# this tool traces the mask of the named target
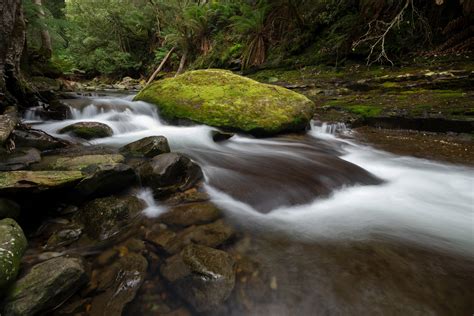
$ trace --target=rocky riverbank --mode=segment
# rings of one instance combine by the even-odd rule
[[[12,132],[11,143],[28,144],[27,148],[17,147],[13,154],[3,153],[0,162],[1,228],[0,279],[3,315],[33,315],[46,312],[61,315],[83,314],[100,315],[120,315],[128,308],[138,308],[129,304],[141,290],[141,300],[150,299],[150,295],[158,295],[158,299],[145,305],[147,312],[158,309],[164,313],[171,313],[176,310],[183,313],[212,311],[228,298],[234,287],[236,255],[225,251],[238,238],[234,229],[225,222],[219,209],[209,201],[209,197],[202,188],[203,175],[199,166],[181,154],[171,153],[165,137],[147,137],[116,150],[93,146],[86,147],[63,141],[38,131],[23,127]],[[154,188],[148,199],[157,198],[169,211],[154,219],[145,218],[143,211],[148,207],[140,192],[139,181]],[[23,231],[16,222],[22,225],[28,240],[28,249]],[[100,130],[94,137],[101,137]],[[152,291],[146,294],[151,285]]]

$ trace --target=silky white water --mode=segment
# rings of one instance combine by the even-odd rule
[[[26,118],[38,128],[58,137],[73,139],[67,135],[57,134],[60,129],[75,122],[90,121],[105,123],[113,129],[114,136],[88,142],[93,145],[121,146],[147,136],[162,135],[168,138],[172,150],[186,153],[201,165],[206,176],[208,190],[214,202],[220,206],[231,220],[243,229],[260,233],[271,232],[285,234],[288,238],[307,241],[326,239],[364,239],[376,234],[438,250],[474,256],[473,226],[474,222],[474,168],[444,164],[408,157],[398,156],[379,151],[346,138],[334,137],[335,128],[341,130],[343,126],[315,126],[306,136],[284,137],[269,139],[257,139],[239,135],[221,143],[215,143],[212,139],[213,128],[206,126],[174,126],[164,123],[153,106],[143,102],[132,102],[130,98],[113,98],[105,97],[67,101],[72,105],[72,120],[42,122],[30,113]],[[151,199],[151,193],[145,191],[140,195],[150,205],[145,212],[150,216],[157,216],[166,210]]]

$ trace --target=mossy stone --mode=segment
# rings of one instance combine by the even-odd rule
[[[312,117],[315,109],[313,102],[303,95],[278,86],[263,84],[248,78],[236,75],[229,71],[215,69],[191,71],[174,78],[169,78],[153,83],[138,94],[134,99],[152,103],[158,106],[162,116],[167,119],[186,119],[196,122],[231,130],[241,131],[259,136],[269,136],[283,132],[304,130]]]
[[[0,220],[0,294],[6,287],[9,284],[16,278],[19,270],[21,259],[27,247],[27,240],[20,226],[16,222],[16,221],[10,218]]]

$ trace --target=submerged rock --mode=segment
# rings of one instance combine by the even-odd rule
[[[75,218],[84,225],[84,230],[87,235],[92,238],[100,241],[107,240],[117,235],[130,228],[138,218],[145,205],[143,201],[133,196],[119,197],[109,197],[96,199],[88,203],[75,214]]]
[[[159,155],[141,165],[139,168],[138,172],[143,185],[151,187],[155,195],[157,197],[177,191],[184,191],[190,188],[203,178],[203,174],[201,168],[184,155],[177,153],[168,153]]]
[[[278,86],[263,84],[248,78],[236,75],[229,71],[213,69],[188,72],[175,78],[170,78],[158,81],[150,85],[138,94],[134,99],[156,104],[159,108],[162,116],[168,119],[185,119],[213,126],[250,133],[259,136],[266,136],[288,131],[300,131],[306,128],[313,115],[315,108],[313,103],[305,96]]]
[[[145,278],[148,266],[147,260],[141,255],[133,253],[129,253],[110,266],[106,267],[104,272],[99,275],[98,282],[98,290],[102,293],[94,297],[91,303],[91,315],[102,316],[118,316],[122,315],[123,310],[127,304],[134,299]]]
[[[160,216],[160,221],[168,225],[187,226],[208,223],[218,219],[221,214],[220,210],[213,204],[208,202],[204,202],[202,203],[190,203],[176,206],[172,208],[168,211]]]
[[[109,137],[113,135],[113,130],[107,125],[102,123],[96,122],[78,122],[63,128],[58,132],[62,134],[68,133],[74,136],[88,140],[99,138]]]
[[[34,315],[42,311],[55,307],[76,292],[83,285],[87,282],[87,277],[82,259],[76,258],[57,257],[47,261],[37,264],[23,277],[16,282],[9,291],[5,300],[4,312],[6,316],[26,315]]]
[[[232,133],[224,132],[215,130],[215,131],[210,132],[212,133],[212,138],[214,142],[221,142],[229,139],[231,138],[236,134]]]
[[[168,142],[166,138],[162,136],[150,136],[131,143],[124,146],[119,151],[126,156],[137,157],[142,157],[151,158],[158,155],[165,153],[170,153],[170,148]]]
[[[27,168],[31,164],[39,162],[41,160],[41,156],[40,151],[34,148],[17,148],[13,153],[0,152],[0,171],[8,171],[19,170]]]
[[[11,218],[0,220],[0,295],[3,289],[15,279],[19,270],[20,262],[27,246],[27,240],[20,226]]]
[[[179,233],[177,237],[181,243],[186,244],[194,243],[214,248],[219,246],[223,244],[232,238],[235,234],[234,229],[227,224],[221,219],[210,224],[193,226],[189,227],[183,231]]]
[[[191,244],[187,246],[178,254],[167,259],[166,263],[161,268],[161,273],[179,295],[199,312],[209,311],[221,304],[228,298],[234,287],[235,282],[234,265],[234,261],[230,255],[223,251],[214,249],[208,247]]]

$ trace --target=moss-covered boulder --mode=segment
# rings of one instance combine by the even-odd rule
[[[13,219],[8,218],[6,219],[0,220],[0,297],[3,289],[16,278],[19,268],[21,259],[27,246],[27,240],[21,228]]]
[[[36,265],[14,284],[9,291],[5,300],[4,315],[10,316],[29,315],[37,315],[44,311],[55,307],[79,290],[88,280],[83,260],[80,258],[57,257]]]
[[[315,108],[313,102],[304,96],[281,87],[259,83],[251,79],[236,75],[229,71],[212,69],[191,71],[177,77],[165,79],[154,83],[141,91],[134,99],[152,103],[158,105],[161,115],[166,119],[186,119],[196,122],[227,129],[241,131],[259,136],[268,136],[282,132],[304,130],[312,117]]]
[[[90,140],[94,139],[99,138],[109,137],[113,135],[113,130],[107,125],[102,123],[96,122],[79,122],[65,127],[58,131],[62,134],[68,133],[72,135],[86,140]]]

